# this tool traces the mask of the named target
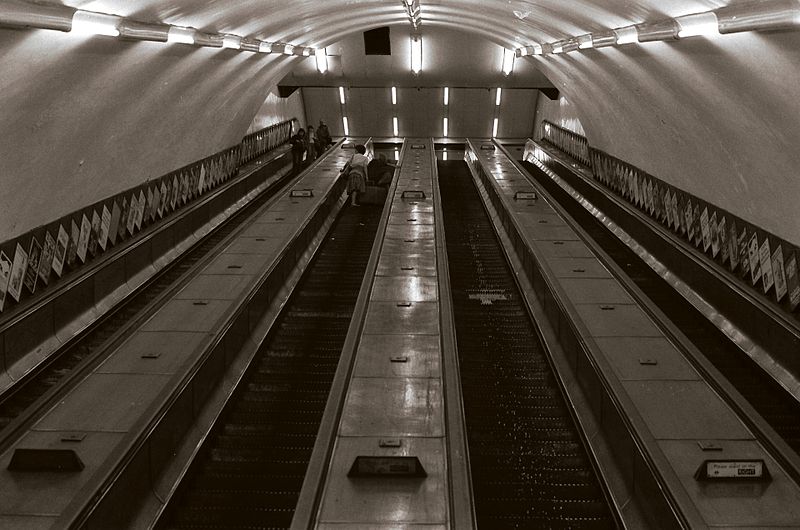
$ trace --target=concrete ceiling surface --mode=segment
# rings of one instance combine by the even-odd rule
[[[26,191],[23,201],[4,192],[0,197],[0,241],[109,195],[235,143],[243,135],[272,87],[305,59],[142,42],[132,43],[99,37],[84,39],[52,31],[0,29],[0,109],[0,131],[5,136],[0,149],[0,188]],[[797,118],[800,103],[800,43],[796,32],[740,34],[590,50],[555,56],[525,58],[549,79],[571,103],[591,143],[794,242],[800,242],[800,217],[794,214],[800,183],[793,173],[800,163]],[[164,22],[217,32],[318,47],[334,44],[362,31],[385,25],[407,29],[409,24],[400,0],[68,0],[62,3],[77,8],[126,16],[145,22]],[[476,35],[508,48],[710,10],[741,1],[657,0],[528,0],[421,0],[423,41],[450,30]],[[56,202],[51,190],[69,188]],[[474,69],[482,71],[490,66],[477,62]]]

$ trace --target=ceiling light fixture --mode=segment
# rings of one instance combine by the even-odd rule
[[[414,74],[418,74],[422,68],[422,39],[420,35],[416,35],[411,37],[411,69]]]
[[[507,76],[510,75],[513,70],[515,57],[515,54],[513,50],[503,48],[503,55],[502,70],[503,74]]]

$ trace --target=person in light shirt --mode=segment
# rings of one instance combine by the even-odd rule
[[[365,146],[360,144],[355,147],[356,152],[351,158],[341,172],[348,176],[347,191],[351,198],[351,204],[354,206],[359,206],[359,194],[366,192],[366,183],[368,175],[367,167],[369,163],[369,159],[366,155],[366,150]]]

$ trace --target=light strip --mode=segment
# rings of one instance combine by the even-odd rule
[[[444,87],[444,105],[447,106],[449,105],[449,87]]]
[[[348,119],[346,116],[342,118],[343,126],[344,130],[344,134],[345,136],[349,136],[349,128]]]
[[[314,53],[317,69],[319,73],[324,74],[328,71],[328,60],[326,48],[316,49]]]
[[[273,44],[268,42],[262,41],[259,44],[259,52],[264,53],[272,53],[273,49]]]
[[[396,87],[392,86],[391,89],[391,97],[392,105],[396,105],[397,103],[397,91]]]
[[[577,39],[579,44],[579,49],[589,49],[593,47],[593,38],[591,34],[587,34],[578,37]]]
[[[120,33],[118,27],[121,22],[121,17],[79,10],[73,14],[71,33],[83,35],[101,35],[117,37]]]
[[[678,37],[683,38],[699,36],[719,35],[719,25],[716,14],[711,11],[706,13],[702,13],[677,17],[676,20],[679,26]]]
[[[614,31],[616,35],[616,44],[621,45],[627,44],[634,43],[638,42],[638,31],[636,26],[626,26],[626,27],[615,29]]]
[[[414,74],[418,74],[422,68],[422,41],[421,36],[413,36],[411,39],[411,69]]]
[[[345,103],[345,92],[344,87],[340,86],[339,89],[339,94],[340,104],[344,105]]]
[[[238,36],[234,35],[224,35],[222,44],[223,48],[239,50],[241,48],[242,38]]]
[[[398,120],[397,116],[392,118],[393,128],[393,136],[398,138],[399,134],[399,127]]]
[[[501,101],[502,88],[498,87],[496,90],[496,94],[495,105],[498,106],[500,105]]]
[[[395,161],[399,161],[399,150],[395,148],[394,151],[394,159]]]
[[[447,161],[448,159],[448,155],[447,148],[445,147],[443,147],[442,155],[442,159],[443,161]]]
[[[448,125],[449,125],[447,116],[446,118],[445,116],[443,119],[443,133],[444,137],[447,137],[448,135]]]
[[[504,49],[503,54],[502,71],[505,76],[510,75],[513,70],[515,55],[514,51],[509,49]]]
[[[497,137],[499,121],[498,118],[494,118],[493,125],[492,134],[492,138],[496,138]]]
[[[167,42],[171,43],[190,44],[195,44],[195,30],[190,28],[171,26],[169,30]]]
[[[293,55],[295,47],[293,45],[289,44],[284,44],[283,50],[282,53],[286,55]]]

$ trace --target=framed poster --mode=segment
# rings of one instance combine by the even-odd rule
[[[688,238],[692,243],[694,240],[694,230],[693,211],[693,207],[690,199],[686,201],[685,214],[685,220],[687,231]]]
[[[10,277],[11,275],[12,263],[9,257],[2,251],[0,251],[0,312],[2,312],[4,305],[9,282]]]
[[[200,169],[200,173],[198,185],[197,190],[199,194],[203,193],[205,186],[206,175],[205,164],[203,164]]]
[[[148,222],[152,222],[154,215],[154,208],[153,210],[154,202],[154,196],[153,189],[148,185],[147,191],[147,195],[146,206],[144,214],[144,219]]]
[[[717,213],[718,212],[714,211],[710,219],[709,224],[711,240],[712,257],[716,258],[718,254],[720,249],[719,244],[719,238],[717,217]]]
[[[736,221],[732,219],[729,230],[728,241],[729,248],[730,270],[735,271],[739,264],[739,258],[740,254],[738,241]]]
[[[126,227],[129,234],[133,235],[135,232],[135,222],[137,217],[138,207],[138,200],[135,193],[133,193],[130,198],[128,205],[128,209],[126,223]]]
[[[13,297],[15,301],[19,302],[21,297],[24,278],[28,263],[28,254],[18,242],[17,242],[9,280],[7,292]]]
[[[782,246],[779,244],[776,249],[772,254],[771,258],[775,289],[776,299],[779,303],[786,294],[787,290],[786,276],[784,262]]]
[[[175,175],[172,180],[171,188],[170,205],[171,211],[175,211],[179,194],[179,183]]]
[[[66,257],[67,249],[69,245],[69,235],[62,225],[60,225],[56,241],[56,247],[52,267],[53,271],[56,273],[58,277],[61,277]]]
[[[139,196],[137,204],[137,209],[135,223],[137,231],[141,229],[142,223],[144,219],[145,210],[146,204],[146,197],[143,190],[140,190]]]
[[[71,221],[70,238],[67,253],[67,264],[71,269],[76,265],[77,257],[77,251],[78,243],[80,236],[80,229],[73,219]]]
[[[98,249],[98,244],[101,221],[100,217],[95,209],[92,213],[90,237],[88,243],[88,250],[90,256],[96,256]]]
[[[38,271],[42,248],[41,244],[34,235],[31,240],[30,249],[28,253],[28,265],[25,272],[24,280],[24,284],[31,293],[35,292],[38,276]]]
[[[91,225],[85,214],[83,213],[77,248],[77,257],[84,263],[86,262],[87,252],[91,229]]]
[[[652,216],[655,212],[655,206],[653,194],[654,194],[654,190],[652,180],[647,179],[646,187],[646,191],[647,209]]]
[[[180,194],[180,198],[181,204],[186,204],[188,199],[189,183],[189,176],[188,172],[184,172],[181,176],[180,183],[180,187],[181,191]]]
[[[696,247],[700,247],[703,241],[702,234],[701,216],[700,207],[699,203],[695,203],[693,213],[693,221],[695,237],[694,243]]]
[[[729,260],[729,235],[726,218],[723,214],[718,224],[718,237],[721,253],[722,253],[721,257],[723,264]]]
[[[109,210],[106,205],[103,205],[101,217],[100,228],[98,242],[100,248],[104,251],[106,250],[111,223],[112,214]]]
[[[667,221],[667,226],[671,228],[675,227],[674,226],[673,217],[673,211],[671,207],[671,194],[670,190],[667,190],[664,195],[664,202],[663,200]]]
[[[759,248],[759,257],[762,273],[762,283],[765,294],[767,293],[774,284],[774,279],[771,259],[772,255],[768,236],[765,236],[764,240]]]
[[[162,181],[160,189],[160,194],[161,200],[159,204],[158,213],[159,217],[163,218],[164,212],[166,205],[167,199],[167,195],[168,191],[165,182]]]
[[[673,190],[671,197],[671,201],[673,214],[673,218],[675,225],[676,230],[680,233],[685,233],[685,230],[683,222],[683,215],[681,215],[682,210],[679,206],[677,192]]]
[[[787,292],[789,296],[789,304],[792,311],[794,311],[800,303],[800,278],[798,278],[798,269],[795,252],[790,249],[788,258],[786,261],[785,273],[787,286]]]
[[[747,228],[745,226],[737,238],[737,243],[739,250],[739,261],[741,269],[740,272],[743,278],[747,276],[750,271],[749,249]]]
[[[761,273],[759,253],[759,248],[757,234],[754,232],[751,236],[748,245],[748,258],[751,274],[751,282],[754,286],[761,277]]]
[[[120,207],[118,199],[115,199],[113,203],[108,235],[108,239],[111,244],[115,244],[118,236],[119,230],[119,226],[122,214],[122,208]]]
[[[45,236],[42,254],[40,261],[38,273],[40,280],[44,283],[45,287],[49,283],[49,279],[56,247],[56,241],[48,230]]]
[[[711,239],[709,221],[708,210],[705,206],[700,216],[700,226],[702,237],[703,248],[704,252],[707,252],[711,244]]]
[[[118,228],[118,237],[120,241],[123,241],[126,233],[127,222],[129,214],[129,206],[126,198],[122,197],[122,202],[120,206],[120,218]]]

